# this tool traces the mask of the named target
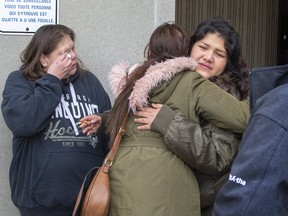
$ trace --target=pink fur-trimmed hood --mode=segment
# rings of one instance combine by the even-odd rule
[[[129,98],[129,106],[132,111],[140,110],[148,104],[148,96],[151,90],[157,86],[164,81],[169,81],[177,74],[185,70],[194,70],[197,65],[196,61],[194,59],[187,57],[177,57],[179,58],[170,59],[164,62],[161,62],[151,66],[148,68],[144,76],[135,82],[135,85],[131,94]],[[140,65],[135,65],[129,69],[129,64],[121,62],[113,66],[111,71],[108,77],[110,87],[115,97],[117,97],[125,84],[126,76],[134,70],[134,69]]]

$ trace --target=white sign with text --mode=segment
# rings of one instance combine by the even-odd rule
[[[0,34],[9,34],[26,35],[33,34],[40,26],[48,24],[59,24],[59,5],[58,0],[0,0]]]

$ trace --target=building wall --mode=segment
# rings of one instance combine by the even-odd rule
[[[127,61],[132,64],[143,60],[143,54],[144,48],[148,41],[150,35],[156,26],[166,21],[175,21],[175,0],[149,0],[145,1],[141,0],[87,0],[83,1],[59,0],[59,17],[60,23],[68,26],[75,30],[76,34],[76,50],[80,58],[88,69],[96,74],[110,95],[106,77],[112,65],[120,61]],[[18,211],[11,202],[9,182],[8,183],[9,167],[12,155],[11,143],[12,135],[6,126],[1,114],[0,119],[0,132],[1,136],[0,155],[0,216],[15,216],[19,215]],[[3,91],[6,78],[11,71],[18,69],[21,64],[19,57],[20,52],[26,47],[32,36],[22,36],[0,35],[0,45],[1,49],[0,56],[0,68],[1,72],[0,87],[0,91]]]

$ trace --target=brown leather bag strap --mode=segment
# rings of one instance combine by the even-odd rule
[[[125,116],[117,134],[112,147],[110,151],[107,155],[105,159],[103,164],[102,169],[104,173],[108,173],[110,168],[111,167],[116,153],[120,142],[123,135],[124,135],[129,113],[129,111],[128,111]]]

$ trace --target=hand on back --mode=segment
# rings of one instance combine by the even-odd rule
[[[146,107],[142,110],[135,113],[136,119],[135,117],[134,122],[142,124],[143,125],[138,126],[137,129],[142,130],[150,130],[151,128],[152,123],[156,117],[159,111],[162,107],[164,105],[160,104],[152,104],[152,107]]]

